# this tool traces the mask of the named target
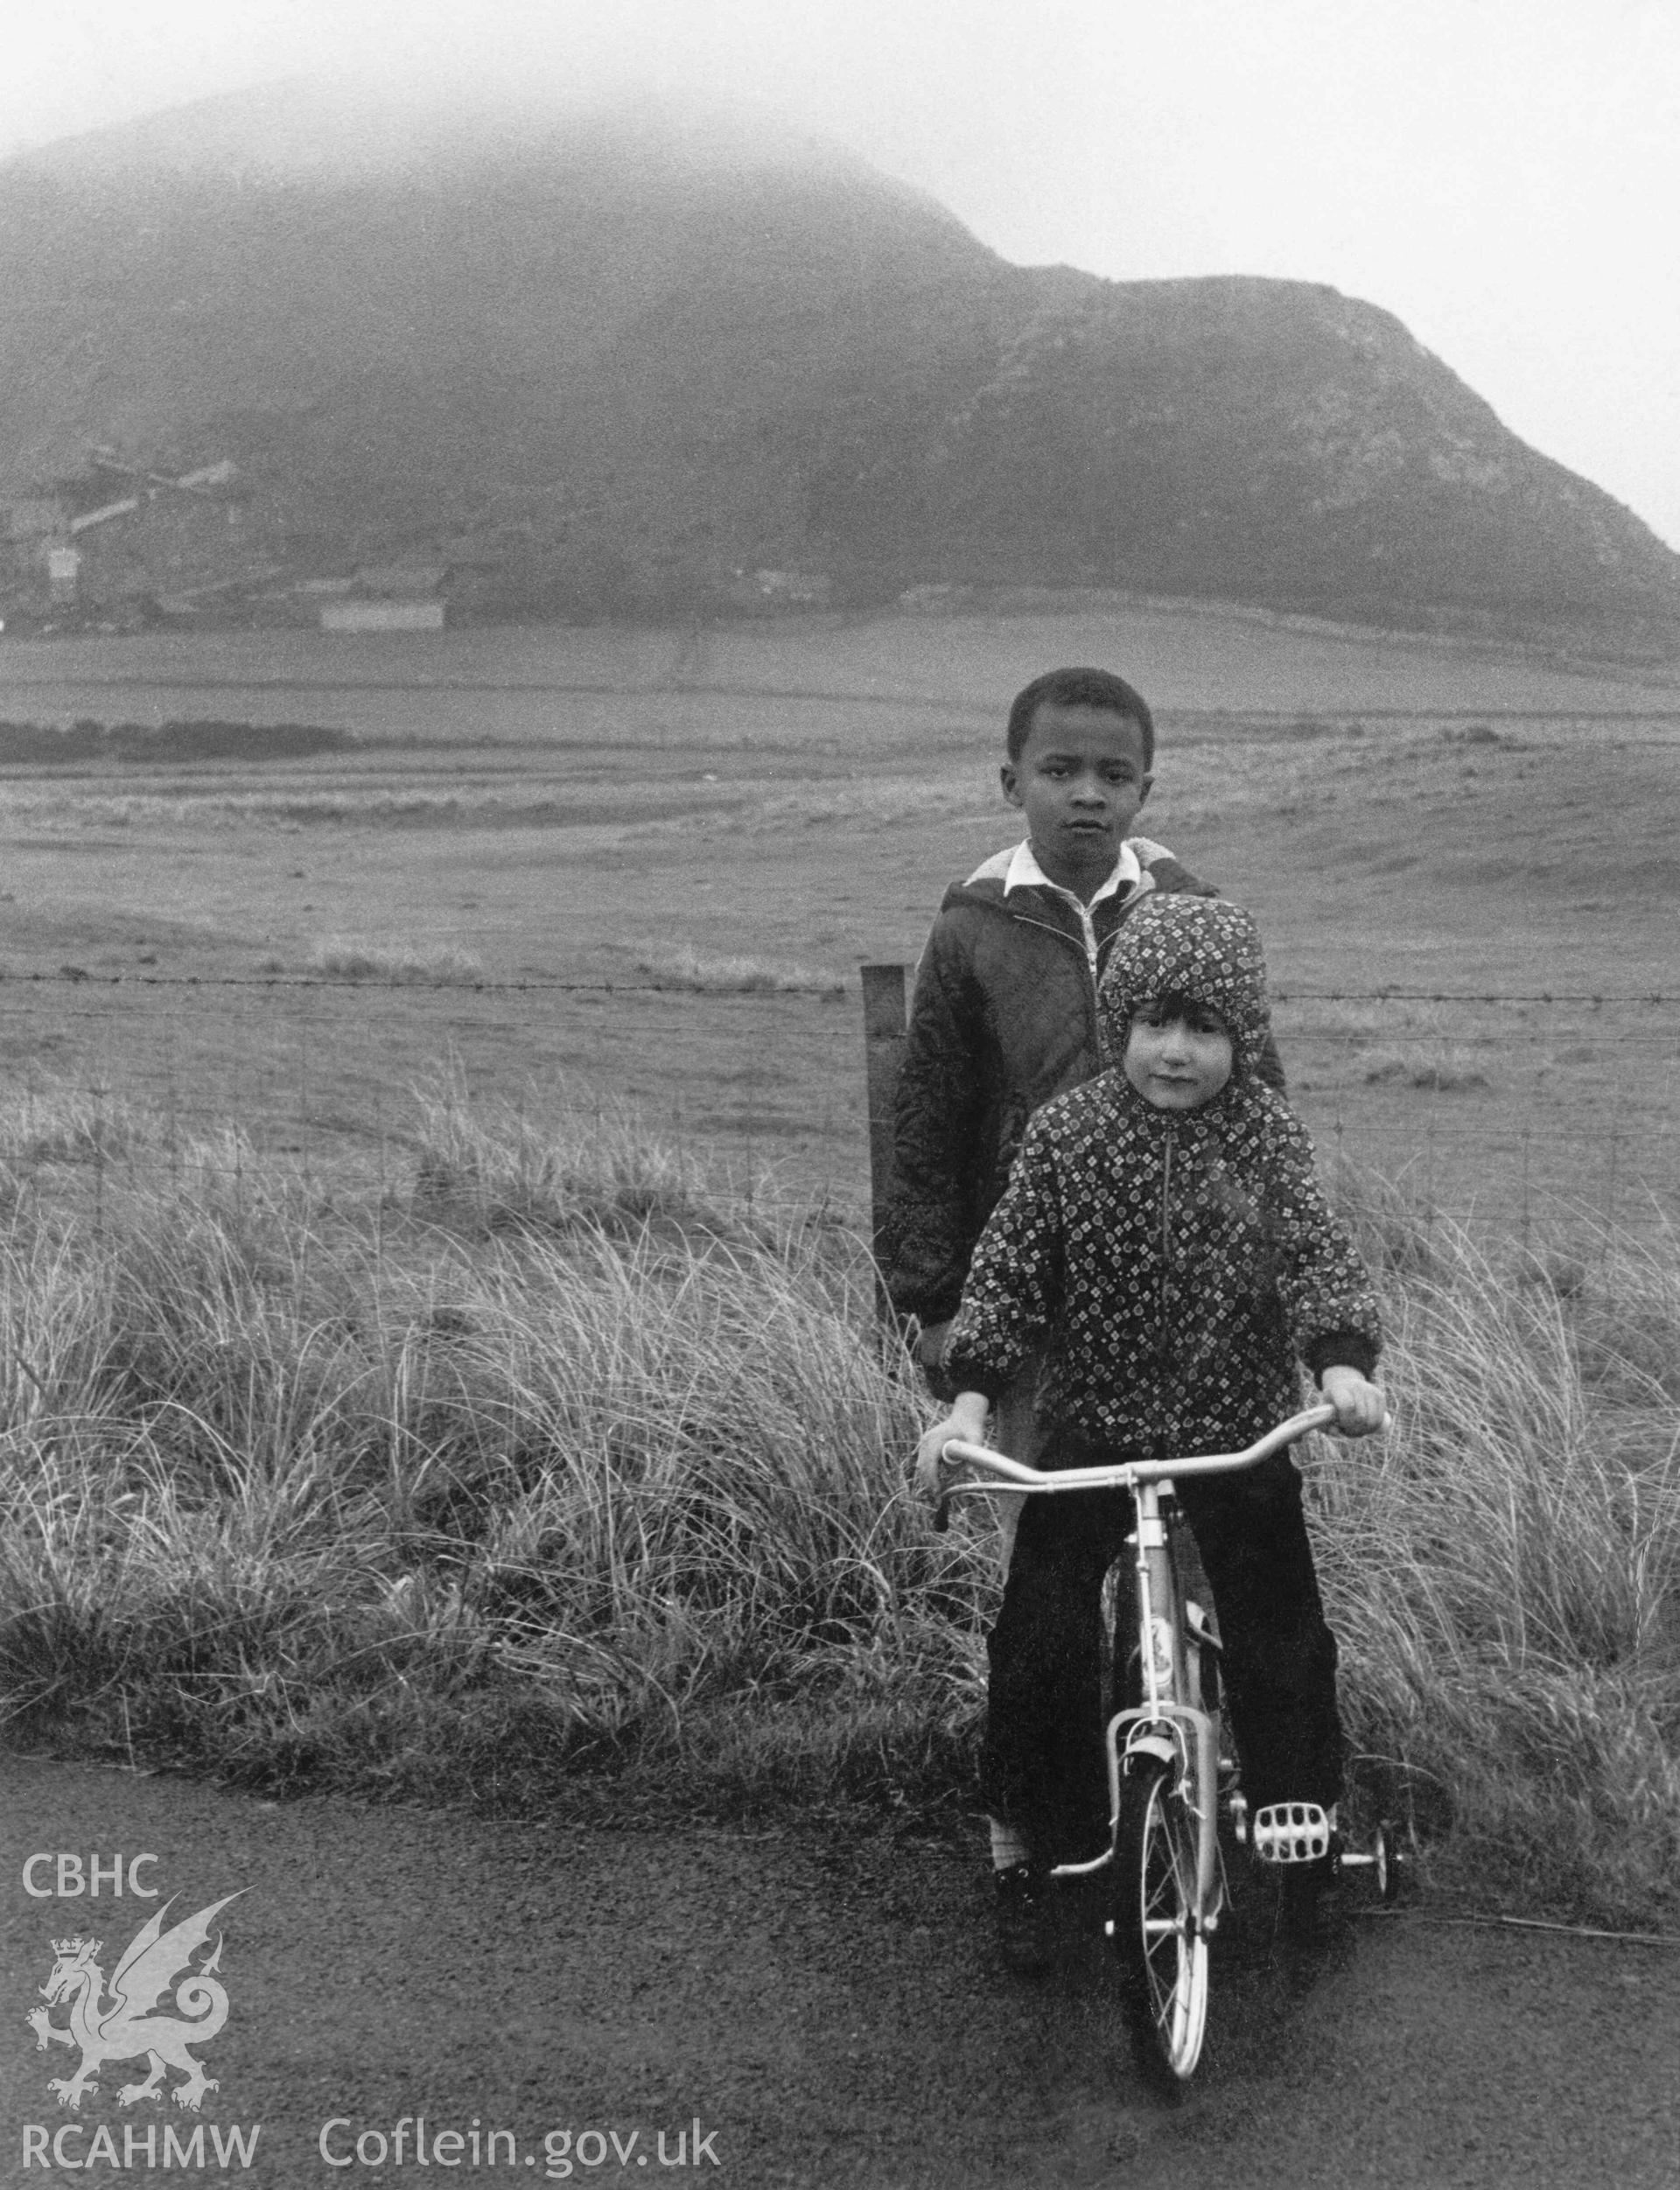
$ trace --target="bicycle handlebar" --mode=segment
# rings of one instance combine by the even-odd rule
[[[1335,1407],[1322,1402],[1292,1417],[1240,1452],[1184,1457],[1177,1459],[1138,1460],[1054,1471],[1040,1471],[991,1449],[959,1439],[948,1440],[942,1449],[942,1461],[979,1470],[990,1480],[951,1483],[942,1487],[941,1504],[950,1495],[995,1489],[1051,1493],[1105,1488],[1133,1488],[1139,1483],[1236,1472],[1254,1466],[1306,1433],[1326,1426],[1336,1418]]]

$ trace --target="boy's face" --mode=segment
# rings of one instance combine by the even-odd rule
[[[1232,1039],[1216,1012],[1186,1004],[1174,1006],[1144,1005],[1131,1017],[1122,1066],[1129,1082],[1151,1105],[1166,1110],[1190,1111],[1211,1101],[1229,1081],[1235,1063]]]
[[[1088,896],[1111,873],[1126,836],[1150,789],[1143,729],[1134,718],[1110,710],[1043,703],[1038,708],[1018,761],[1004,763],[1000,774],[1005,799],[1026,814],[1032,852],[1052,881]]]

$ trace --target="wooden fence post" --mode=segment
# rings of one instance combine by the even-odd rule
[[[864,964],[861,969],[864,1008],[872,1242],[878,1271],[884,1253],[884,1231],[892,1179],[894,1102],[906,1040],[906,987],[904,964]],[[890,1313],[885,1290],[878,1277],[878,1306],[885,1321]]]

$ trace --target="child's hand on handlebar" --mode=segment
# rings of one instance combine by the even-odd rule
[[[941,1466],[943,1445],[952,1438],[977,1443],[984,1439],[990,1404],[983,1394],[964,1392],[958,1396],[948,1416],[927,1431],[919,1441],[914,1480],[918,1494],[930,1503],[939,1501],[947,1471]]]
[[[1324,1399],[1336,1409],[1335,1432],[1354,1438],[1381,1431],[1387,1418],[1386,1397],[1382,1389],[1349,1365],[1335,1363],[1324,1370],[1319,1381]]]

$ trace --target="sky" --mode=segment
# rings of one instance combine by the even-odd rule
[[[0,0],[0,153],[291,73],[321,72],[379,84],[482,77],[576,96],[646,87],[677,101],[756,101],[841,142],[941,199],[988,244],[1018,263],[1064,262],[1119,279],[1241,272],[1320,281],[1392,311],[1530,444],[1602,486],[1680,549],[1680,291],[1673,234],[1680,219],[1680,0]]]

